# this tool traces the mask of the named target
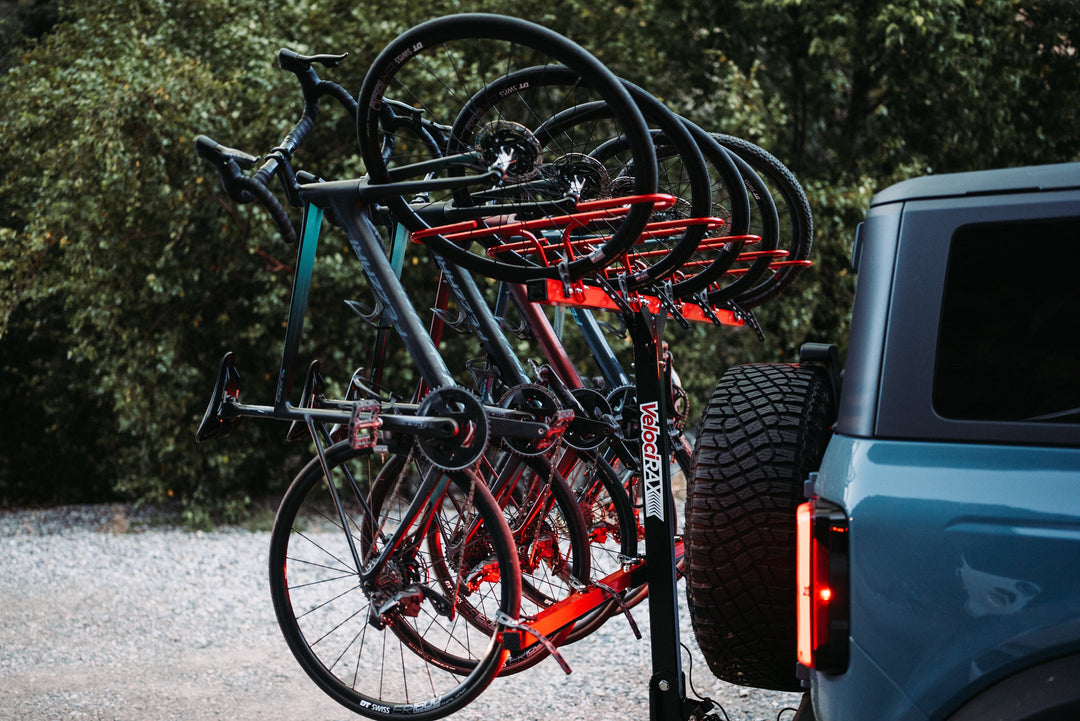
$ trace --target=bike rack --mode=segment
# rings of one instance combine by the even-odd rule
[[[671,456],[666,390],[669,381],[662,354],[662,333],[668,313],[654,313],[645,306],[626,318],[634,349],[635,375],[641,419],[642,484],[645,506],[644,529],[647,556],[646,574],[649,590],[650,637],[653,674],[649,682],[650,720],[655,721],[684,721],[692,715],[687,707],[685,675],[682,670],[676,564],[675,511],[669,460]]]
[[[550,305],[575,307],[593,310],[620,312],[625,313],[625,309],[602,287],[576,282],[570,284],[568,297],[561,281],[550,279],[526,283],[528,301]],[[671,301],[681,317],[687,321],[704,323],[713,322],[720,325],[737,326],[743,323],[734,311],[720,308],[711,308],[706,304]],[[658,315],[667,311],[664,307],[667,300],[657,295],[643,294],[634,294],[624,300],[631,306],[636,302],[649,314]]]
[[[546,304],[621,312],[634,347],[635,381],[640,412],[642,481],[645,510],[644,530],[647,559],[628,559],[621,570],[541,612],[527,628],[540,634],[550,634],[606,600],[609,593],[622,591],[647,582],[649,590],[650,641],[653,673],[649,682],[650,721],[686,721],[712,702],[687,700],[685,675],[682,670],[677,563],[684,553],[683,540],[676,537],[675,507],[668,459],[671,455],[666,388],[670,386],[670,369],[664,361],[663,328],[673,311],[684,321],[711,322],[718,325],[743,326],[744,318],[734,311],[690,303],[677,303],[656,296],[618,291],[576,282],[567,289],[561,281],[545,280],[526,284],[528,300]],[[539,642],[522,637],[522,648]]]

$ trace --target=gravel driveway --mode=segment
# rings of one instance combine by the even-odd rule
[[[0,719],[27,721],[82,719],[93,721],[239,721],[360,719],[324,696],[297,666],[279,633],[270,602],[265,569],[270,533],[228,529],[208,533],[191,532],[149,522],[148,515],[125,506],[109,505],[0,513]],[[647,683],[651,663],[646,608],[633,612],[645,638],[636,641],[626,621],[614,619],[594,635],[564,650],[573,671],[568,677],[550,660],[524,673],[496,681],[477,701],[451,718],[455,721],[478,719],[542,720],[648,719]],[[699,694],[720,702],[731,721],[790,721],[799,695],[738,688],[713,679],[697,650],[684,608],[681,633],[694,658],[690,679]]]

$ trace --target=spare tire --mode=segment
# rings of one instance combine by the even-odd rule
[[[796,550],[795,519],[797,506],[803,501],[803,483],[820,464],[836,413],[835,392],[824,367],[794,364],[749,364],[734,367],[725,372],[705,408],[698,431],[685,508],[686,591],[691,620],[699,646],[712,672],[721,679],[734,684],[786,691],[801,690],[796,675]]]

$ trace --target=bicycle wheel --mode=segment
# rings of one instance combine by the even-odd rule
[[[751,288],[768,270],[770,266],[778,258],[774,254],[779,244],[779,227],[777,211],[767,187],[751,166],[736,154],[731,154],[732,159],[738,169],[748,193],[752,208],[749,234],[761,238],[749,250],[744,247],[734,259],[734,264],[708,286],[708,300],[717,305],[727,304],[745,290]]]
[[[673,274],[675,295],[686,300],[693,300],[695,295],[708,291],[710,302],[719,303],[730,297],[732,291],[718,292],[734,282],[729,274],[746,251],[759,251],[776,241],[771,222],[776,211],[769,208],[771,202],[765,196],[765,186],[750,167],[735,154],[728,151],[708,133],[695,124],[685,120],[709,164],[710,175],[713,179],[714,211],[722,216],[727,208],[728,231],[724,234],[714,234],[701,242],[697,251]],[[756,236],[762,239],[752,247],[743,236]],[[757,265],[753,270],[757,273],[764,273],[764,265]]]
[[[581,103],[543,118],[537,109],[555,110],[544,100],[550,95],[560,97],[566,90],[582,82],[579,75],[571,69],[548,66],[523,69],[503,76],[473,96],[461,112],[452,130],[449,153],[462,152],[461,139],[474,137],[512,108],[532,113],[531,121],[540,123],[532,133],[544,155],[556,158],[546,179],[560,188],[576,176],[584,182],[582,200],[606,199],[630,193],[636,172],[632,150],[626,137],[618,132],[609,104],[602,102]],[[631,289],[663,278],[687,258],[707,232],[703,224],[679,226],[679,221],[710,216],[711,196],[708,171],[699,148],[679,118],[653,96],[637,86],[623,82],[650,129],[659,171],[657,191],[674,197],[672,206],[655,210],[639,239],[604,272],[610,279],[620,275]],[[567,238],[553,238],[545,245],[546,253],[559,253]],[[458,204],[471,204],[468,189],[457,190]],[[590,234],[583,233],[582,246],[587,248]]]
[[[713,137],[723,146],[736,154],[755,170],[769,192],[777,211],[778,219],[778,249],[786,250],[788,255],[780,259],[780,264],[771,264],[754,285],[738,293],[734,301],[743,309],[753,308],[775,297],[792,284],[807,265],[813,239],[813,221],[809,202],[799,182],[787,167],[766,150],[748,141],[729,135],[714,133]]]
[[[629,498],[616,473],[610,464],[595,454],[577,452],[563,459],[559,466],[567,467],[566,476],[584,516],[590,544],[592,581],[600,581],[622,568],[623,560],[637,557],[639,538],[637,520]],[[610,617],[621,612],[620,606],[615,600],[611,600],[578,619],[564,643],[573,643],[593,633]]]
[[[428,189],[418,197],[414,186],[387,200],[397,220],[414,232],[466,217],[495,227],[507,224],[507,217],[556,218],[576,208],[576,186],[560,187],[558,159],[537,151],[533,130],[551,115],[586,102],[601,100],[612,106],[612,121],[605,137],[626,136],[634,154],[635,174],[629,196],[653,195],[656,188],[656,161],[642,116],[622,85],[589,52],[558,34],[527,21],[497,15],[467,14],[435,19],[411,29],[392,42],[375,60],[361,87],[357,122],[360,148],[372,185],[420,177],[437,178],[449,185],[467,183],[472,205],[463,207],[454,201],[453,188]],[[654,207],[652,202],[637,201],[593,224],[598,247],[586,253],[543,255],[526,247],[490,255],[491,248],[464,238],[435,233],[423,241],[465,268],[498,279],[520,283],[535,278],[579,277],[607,265],[637,239]],[[523,107],[518,95],[495,107],[491,121],[478,128],[475,137],[453,139],[449,132],[468,99],[497,79],[521,68],[553,64],[570,68],[582,78],[582,83],[549,90],[530,107]],[[389,137],[403,114],[410,114],[423,126],[442,136],[445,145],[468,150],[438,164],[414,165],[429,158],[431,150],[422,143]],[[493,183],[486,171],[503,160],[501,179]],[[478,184],[462,176],[488,177]]]
[[[591,558],[589,540],[582,511],[566,480],[541,458],[507,454],[499,465],[497,473],[491,468],[490,483],[497,503],[503,508],[518,555],[522,576],[521,618],[526,623],[547,608],[569,597],[577,586],[584,586],[590,578]],[[542,645],[536,644],[522,652],[511,654],[499,675],[506,676],[527,669],[544,659],[548,654]],[[566,627],[548,638],[555,645],[562,644],[572,629]]]
[[[328,483],[318,458],[306,464],[285,494],[272,531],[270,554],[271,592],[279,625],[293,654],[314,682],[337,702],[355,712],[375,719],[435,719],[453,712],[477,696],[497,674],[507,656],[496,631],[485,633],[454,611],[463,598],[494,616],[500,612],[517,619],[521,576],[505,519],[484,485],[465,472],[441,475],[441,492],[423,498],[421,479],[400,473],[392,492],[384,490],[376,514],[366,509],[364,495],[380,465],[370,451],[357,451],[341,442],[325,452],[333,481]],[[456,583],[450,588],[432,574],[436,563],[448,569]],[[413,500],[424,504],[420,514],[410,517],[406,512]],[[430,544],[430,528],[435,528],[442,545]]]

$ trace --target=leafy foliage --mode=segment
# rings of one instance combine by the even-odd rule
[[[619,74],[642,85],[705,127],[757,141],[791,166],[804,182],[816,217],[816,264],[790,293],[758,312],[768,340],[760,344],[750,332],[670,331],[691,398],[704,398],[726,365],[753,360],[790,360],[803,340],[843,340],[854,279],[847,271],[851,236],[874,191],[910,174],[1075,159],[1079,150],[1076,57],[1080,12],[1073,3],[1009,0],[900,2],[836,0],[720,0],[710,3],[634,0],[601,6],[580,0],[553,5],[535,0],[389,3],[385,1],[127,0],[111,4],[30,2],[0,13],[0,135],[9,140],[0,182],[0,396],[7,410],[0,435],[0,503],[43,503],[115,497],[181,502],[193,524],[241,516],[252,498],[280,490],[309,450],[281,444],[281,427],[251,423],[229,438],[197,448],[192,440],[221,354],[231,348],[239,356],[245,397],[255,403],[272,397],[293,260],[257,208],[233,205],[192,150],[198,132],[246,150],[272,148],[300,112],[295,80],[273,64],[279,46],[310,52],[351,52],[331,77],[356,90],[372,57],[401,30],[428,17],[465,10],[501,12],[534,19],[582,43]],[[355,266],[339,239],[327,241],[318,261],[302,355],[320,358],[329,377],[345,381],[373,331],[347,316],[340,300],[364,297]],[[301,157],[303,167],[329,178],[361,173],[351,120],[328,106]],[[468,343],[448,344],[459,367],[471,351]],[[412,374],[403,358],[396,383],[408,388]],[[416,287],[431,287],[420,262]]]

